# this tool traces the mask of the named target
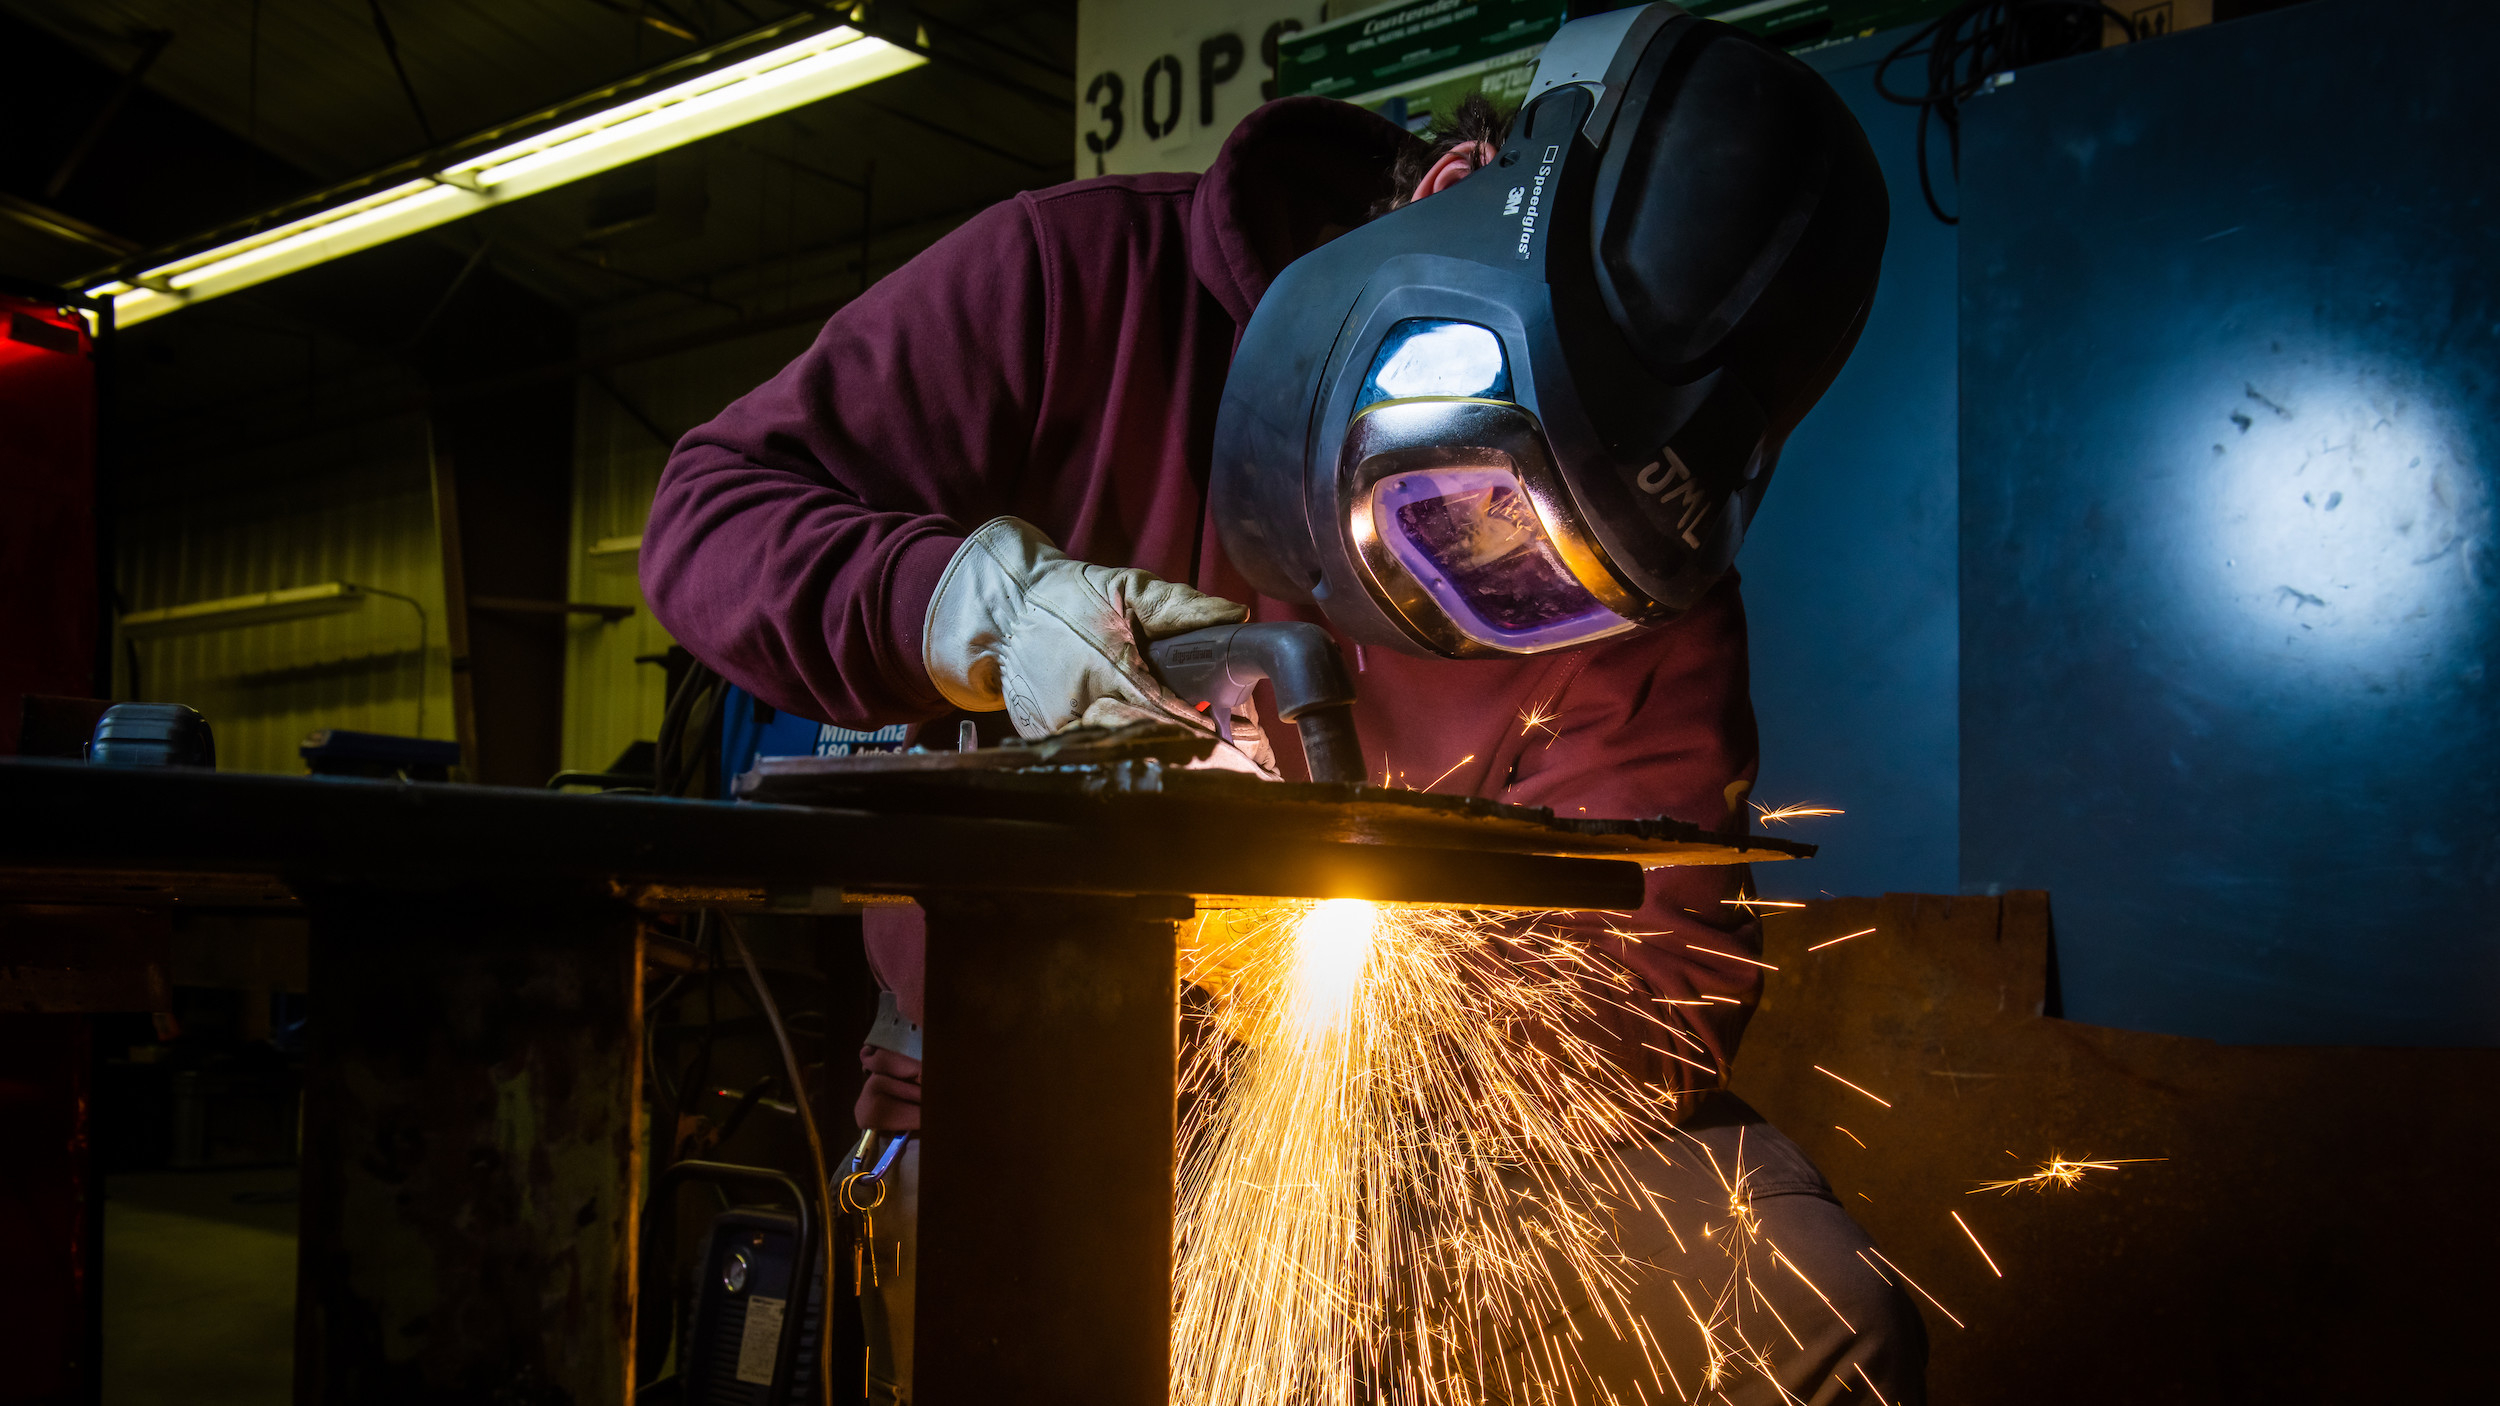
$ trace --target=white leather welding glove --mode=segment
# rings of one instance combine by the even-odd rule
[[[1156,577],[1138,568],[1110,569],[1069,558],[1034,526],[1011,516],[983,523],[957,550],[932,597],[925,617],[923,655],[932,681],[949,704],[971,711],[1006,710],[1021,736],[1037,739],[1076,725],[1118,727],[1141,721],[1175,722],[1211,734],[1215,724],[1159,683],[1148,667],[1141,647],[1154,639],[1247,619],[1248,608]],[[1207,764],[1276,777],[1273,756],[1255,722],[1235,714],[1233,745],[1219,744]]]

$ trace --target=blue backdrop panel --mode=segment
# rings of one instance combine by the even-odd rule
[[[1866,128],[1891,192],[1892,222],[1876,304],[1856,351],[1830,390],[1792,436],[1741,557],[1764,763],[1755,795],[1770,805],[1813,802],[1845,808],[1847,815],[1782,830],[1825,845],[1815,861],[1757,866],[1753,877],[1773,897],[1955,891],[1958,862],[1955,359],[1955,236],[1926,212],[1916,185],[1913,112],[1876,97],[1872,64],[1905,36],[1897,32],[1808,54]],[[1923,70],[1911,64],[1895,70],[1895,87],[1917,80]]]
[[[2081,1020],[2252,1042],[2487,1044],[2500,1037],[2500,728],[2490,669],[2500,630],[2494,453],[2500,450],[2500,8],[2473,0],[2325,0],[2036,69],[1969,109],[1962,190],[1961,527],[1962,857],[1964,885],[2052,891],[2067,1014]]]

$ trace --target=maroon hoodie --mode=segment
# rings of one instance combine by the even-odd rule
[[[1220,551],[1206,496],[1214,421],[1232,351],[1261,294],[1290,260],[1364,217],[1403,135],[1370,112],[1324,99],[1285,99],[1253,112],[1206,173],[1095,178],[1018,196],[976,216],[837,313],[799,359],[680,442],[660,481],[642,551],[642,585],[657,617],[698,657],[778,709],[857,728],[947,714],[919,655],[926,603],[964,535],[1002,513],[1028,519],[1077,559],[1139,568],[1253,605],[1255,618],[1325,620],[1316,610],[1257,597]],[[1709,825],[1737,824],[1758,763],[1741,606],[1733,574],[1673,624],[1527,660],[1447,661],[1348,649],[1358,668],[1356,717],[1371,774],[1405,786],[1553,808],[1560,816],[1668,816]],[[1726,1068],[1759,989],[1759,968],[1697,948],[1758,955],[1759,932],[1731,905],[1743,869],[1652,869],[1642,911],[1562,920],[1631,971],[1658,1015],[1703,1047],[1622,1014],[1601,1034],[1627,1068],[1670,1087],[1711,1086]],[[916,1023],[922,982],[918,929],[889,909],[870,931],[871,956]],[[918,1126],[916,1062],[875,1050],[862,1124],[896,1129]],[[1303,774],[1291,729],[1269,728],[1288,775]]]

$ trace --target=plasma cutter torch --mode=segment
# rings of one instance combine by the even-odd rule
[[[1313,782],[1360,783],[1367,772],[1351,710],[1357,694],[1329,631],[1306,622],[1290,621],[1217,626],[1162,639],[1147,646],[1147,656],[1156,674],[1174,693],[1211,714],[1219,735],[1231,742],[1231,714],[1264,678],[1271,683],[1280,719],[1296,725]]]

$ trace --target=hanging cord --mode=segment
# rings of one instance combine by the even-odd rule
[[[356,590],[401,601],[411,606],[416,613],[420,629],[420,644],[418,654],[418,674],[416,736],[424,737],[425,725],[427,664],[430,650],[430,630],[428,613],[422,603],[412,596],[385,589],[357,583],[348,583]]]
[[[1893,103],[1919,108],[1915,149],[1921,192],[1934,218],[1947,225],[1958,225],[1958,214],[1947,214],[1937,199],[1930,169],[1927,128],[1931,114],[1945,129],[1952,175],[1958,183],[1960,105],[2019,67],[2085,52],[2097,46],[2100,21],[2113,20],[2131,43],[2140,36],[2132,20],[2109,6],[2089,0],[1967,0],[1907,38],[1879,63],[1874,80],[1879,95]],[[1927,61],[1926,85],[1920,92],[1896,92],[1885,84],[1885,74],[1897,63],[1923,54]]]
[[[772,1030],[784,1061],[792,1098],[798,1110],[810,1152],[820,1209],[818,1220],[822,1267],[823,1297],[820,1311],[818,1381],[823,1406],[833,1406],[830,1321],[837,1299],[838,1285],[832,1207],[825,1202],[825,1189],[830,1186],[830,1170],[815,1114],[801,1075],[801,1068],[777,1005],[735,920],[724,910],[717,910]],[[791,1306],[803,1319],[804,1303]]]

